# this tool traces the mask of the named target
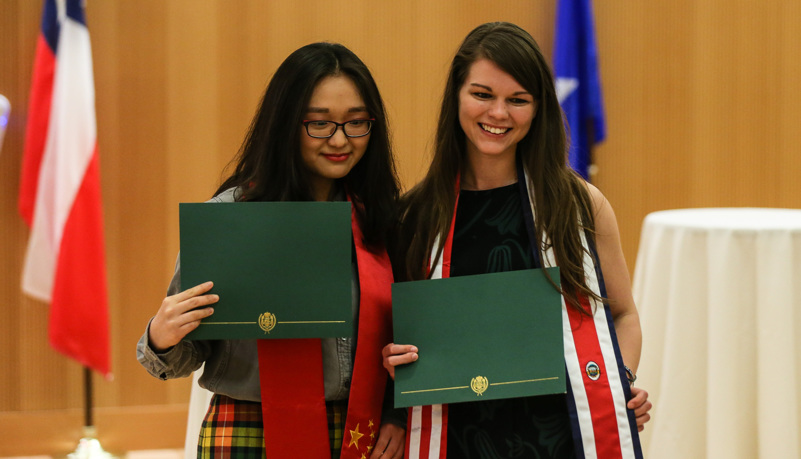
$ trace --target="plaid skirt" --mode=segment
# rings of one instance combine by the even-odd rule
[[[200,430],[198,445],[198,458],[204,459],[217,458],[252,458],[256,459],[265,458],[265,443],[264,439],[261,406],[260,402],[241,401],[222,395],[214,394]],[[347,400],[326,402],[326,407],[332,459],[338,459],[340,455],[344,425],[347,412]]]

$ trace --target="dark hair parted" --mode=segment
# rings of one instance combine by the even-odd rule
[[[533,38],[525,31],[512,23],[496,22],[481,25],[468,34],[452,61],[441,107],[432,162],[426,177],[402,198],[401,209],[402,229],[398,237],[398,251],[406,251],[405,266],[396,267],[400,278],[412,280],[425,278],[430,256],[436,236],[444,240],[448,232],[456,198],[455,187],[457,175],[464,171],[466,159],[466,137],[459,120],[459,94],[473,63],[480,59],[488,59],[511,76],[532,95],[538,104],[536,115],[526,136],[518,143],[516,151],[529,175],[536,210],[535,231],[551,243],[559,263],[564,294],[571,304],[578,308],[576,289],[591,296],[596,297],[586,285],[583,264],[584,249],[579,238],[582,230],[594,231],[594,221],[589,193],[584,182],[567,164],[566,136],[562,113],[556,96],[552,72]]]
[[[362,158],[344,178],[338,180],[338,188],[345,188],[355,202],[365,239],[369,242],[382,242],[393,221],[399,189],[385,108],[376,84],[367,66],[351,51],[343,45],[332,43],[313,43],[300,48],[287,57],[277,70],[269,83],[238,154],[232,162],[236,164],[234,171],[220,186],[217,193],[236,186],[243,192],[239,201],[307,201],[313,199],[308,170],[302,159],[300,151],[300,135],[306,135],[301,125],[313,92],[319,81],[330,76],[346,76],[355,84],[371,117],[375,118],[366,151]]]

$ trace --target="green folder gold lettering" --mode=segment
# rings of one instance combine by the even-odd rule
[[[561,296],[542,270],[537,269],[398,283],[392,285],[394,342],[398,344],[413,344],[419,348],[419,359],[411,364],[398,366],[395,370],[395,407],[402,407],[520,397],[566,392],[566,382],[563,344]],[[553,282],[559,283],[559,268],[546,268]]]
[[[246,202],[242,203],[183,203],[179,205],[181,281],[183,290],[209,280],[215,282],[211,292],[219,295],[219,302],[214,305],[214,314],[203,320],[197,329],[187,335],[187,339],[262,339],[340,337],[353,335],[351,240],[351,210],[349,202]]]

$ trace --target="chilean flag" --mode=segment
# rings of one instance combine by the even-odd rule
[[[110,378],[109,325],[102,212],[96,129],[95,99],[90,42],[82,0],[45,0],[40,35],[38,39],[32,83],[19,198],[20,214],[31,229],[22,278],[22,291],[40,300],[50,302],[49,341],[55,349]]]

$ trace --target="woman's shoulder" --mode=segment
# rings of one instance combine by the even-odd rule
[[[584,184],[589,195],[595,222],[595,229],[598,234],[617,234],[618,228],[615,213],[610,203],[601,190],[594,185],[585,181]]]
[[[604,207],[608,207],[609,205],[606,198],[599,188],[580,177],[577,174],[571,178],[570,188],[575,198],[583,205],[587,205],[592,214],[596,216],[603,211]]]
[[[222,203],[235,202],[239,200],[242,196],[242,192],[241,188],[237,187],[233,187],[223,191],[212,198],[205,202],[212,203]]]
[[[593,211],[597,214],[605,205],[608,205],[608,202],[606,198],[599,188],[592,184],[588,182],[584,181],[583,184],[588,193],[593,207]]]

